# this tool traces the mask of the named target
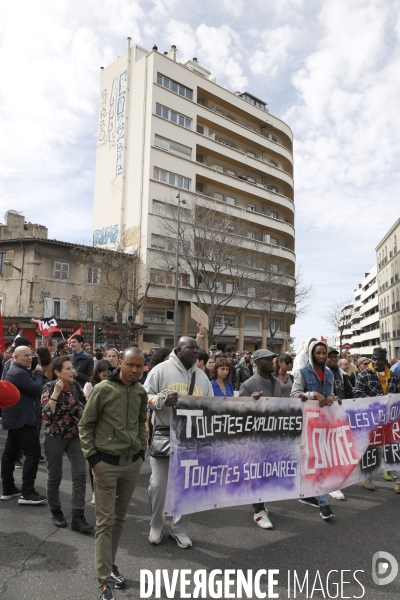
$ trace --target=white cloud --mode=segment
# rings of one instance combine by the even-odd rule
[[[250,68],[255,75],[265,74],[269,77],[273,78],[284,68],[288,55],[289,47],[292,41],[293,33],[292,29],[288,26],[280,27],[273,30],[267,31],[262,34],[262,44],[265,50],[257,50],[250,59]]]

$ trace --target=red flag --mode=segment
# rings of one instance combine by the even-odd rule
[[[325,339],[321,334],[321,341],[325,343],[326,344],[328,344],[327,339]]]
[[[54,316],[50,318],[36,319],[32,319],[33,322],[37,323],[40,334],[45,337],[50,337],[53,332],[60,331],[57,322]]]
[[[2,316],[0,311],[0,352],[4,352],[5,350],[4,337],[2,321]]]
[[[73,336],[78,335],[82,336],[83,329],[82,326],[77,330],[68,338],[67,343],[70,343]]]

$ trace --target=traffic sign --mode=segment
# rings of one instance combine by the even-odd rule
[[[345,343],[344,346],[344,348],[348,350],[349,349],[351,348],[351,344],[349,343]]]

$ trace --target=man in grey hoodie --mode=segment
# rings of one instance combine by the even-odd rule
[[[213,389],[209,380],[205,373],[196,366],[199,351],[197,342],[191,337],[181,337],[178,342],[177,346],[171,353],[168,360],[163,362],[152,369],[149,374],[144,385],[149,397],[149,407],[152,412],[153,431],[159,426],[170,427],[170,418],[171,408],[176,406],[179,394],[188,395],[190,391],[194,396],[213,396]],[[164,511],[168,477],[169,463],[169,457],[160,458],[150,457],[152,473],[150,480],[149,493],[152,512],[151,527],[149,537],[150,543],[155,545],[160,543],[162,539],[162,529],[165,520]],[[191,547],[192,543],[187,533],[191,515],[174,516],[170,533],[170,538],[175,540],[178,546],[185,549]]]

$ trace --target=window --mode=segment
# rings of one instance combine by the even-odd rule
[[[223,172],[224,170],[223,166],[216,164],[215,163],[214,168],[218,171]]]
[[[256,293],[256,288],[254,287],[248,287],[247,294],[248,296],[255,297]]]
[[[252,177],[249,177],[248,175],[247,180],[247,181],[251,183],[256,184],[256,179]]]
[[[247,210],[254,212],[255,212],[256,208],[255,205],[249,204],[247,206]]]
[[[182,176],[174,174],[158,168],[154,167],[153,177],[157,180],[174,186],[189,190],[190,188],[190,182],[191,180]]]
[[[235,198],[229,197],[227,195],[226,200],[227,204],[234,205],[236,204],[236,202]]]
[[[202,154],[196,154],[196,162],[198,162],[202,164],[205,164],[205,156]]]
[[[166,208],[164,203],[159,201],[153,200],[153,212],[161,216],[166,216]]]
[[[49,318],[53,316],[60,319],[67,319],[67,300],[63,298],[57,298],[45,297],[44,302],[44,318]]]
[[[245,319],[245,329],[252,330],[261,330],[261,321],[260,317],[256,317],[246,316]]]
[[[271,237],[270,239],[270,243],[273,245],[278,245],[278,239],[274,238]]]
[[[178,124],[186,128],[191,129],[192,120],[189,118],[163,106],[156,103],[156,114],[161,117],[168,120],[176,124]]]
[[[169,251],[174,251],[175,249],[175,244],[173,240],[169,238],[164,238],[158,235],[154,234],[152,234],[151,239],[151,246],[152,248],[161,249]]]
[[[234,177],[236,176],[236,172],[234,170],[230,169],[227,168],[226,171],[227,174]]]
[[[249,239],[253,239],[255,238],[255,234],[252,232],[248,232],[247,234],[247,238]]]
[[[174,141],[164,138],[156,134],[155,139],[155,146],[176,154],[185,158],[191,158],[192,149],[191,148]]]
[[[4,266],[5,268],[4,262],[6,259],[6,252],[0,252],[0,275],[4,275]]]
[[[247,155],[251,157],[256,158],[256,154],[255,153],[251,151],[247,151]]]
[[[226,283],[225,286],[225,293],[228,294],[228,295],[233,293],[233,284],[229,283]]]
[[[157,76],[157,83],[170,90],[175,93],[177,93],[182,96],[190,100],[194,99],[193,98],[193,91],[190,89],[158,73]]]
[[[54,299],[53,304],[53,314],[56,318],[60,318],[61,308],[61,303],[59,299]]]
[[[270,324],[270,329],[271,331],[276,332],[281,331],[281,321],[279,320],[272,320]]]
[[[100,268],[94,267],[89,267],[88,270],[88,283],[98,284],[100,281]]]
[[[223,194],[215,192],[214,195],[214,197],[215,199],[223,201],[224,199],[224,198]]]
[[[196,192],[203,194],[205,194],[205,185],[206,184],[197,182],[196,185]]]
[[[54,265],[54,278],[56,279],[67,280],[69,275],[69,263],[55,262]]]
[[[197,133],[199,133],[203,135],[205,134],[205,129],[203,125],[197,124]]]

